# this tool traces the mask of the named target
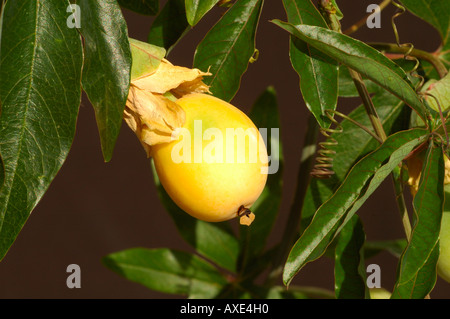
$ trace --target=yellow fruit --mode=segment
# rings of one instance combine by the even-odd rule
[[[445,196],[444,209],[441,222],[440,239],[440,254],[438,262],[437,269],[439,276],[446,281],[450,283],[450,202],[450,188],[449,190],[450,185],[444,185],[445,192]]]
[[[383,288],[370,288],[369,290],[370,298],[373,299],[390,299],[391,295],[391,293],[387,290]]]
[[[184,96],[175,102],[182,107],[186,114],[186,120],[182,129],[177,131],[178,137],[170,143],[163,143],[152,146],[152,156],[154,160],[156,171],[163,187],[175,203],[186,212],[194,217],[204,221],[217,222],[228,220],[238,216],[240,211],[244,208],[250,208],[260,195],[267,181],[268,161],[267,150],[261,135],[253,123],[243,112],[226,102],[210,95],[197,93]]]

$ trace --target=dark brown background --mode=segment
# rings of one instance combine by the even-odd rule
[[[138,284],[127,281],[104,267],[100,262],[101,257],[109,253],[137,246],[150,248],[167,247],[192,251],[178,234],[172,221],[158,200],[152,179],[148,161],[138,141],[125,124],[122,129],[112,161],[104,164],[93,110],[87,99],[83,97],[75,140],[67,161],[43,198],[31,215],[8,254],[0,264],[0,298],[173,298],[174,296],[151,291]],[[282,127],[282,139],[285,153],[284,196],[278,220],[270,240],[270,245],[280,238],[292,199],[306,122],[306,109],[299,91],[297,74],[292,70],[288,55],[288,34],[268,21],[275,18],[286,20],[282,2],[275,0],[265,0],[257,38],[257,46],[261,55],[244,76],[240,90],[232,103],[246,112],[261,92],[269,85],[273,85],[278,93]],[[368,201],[360,211],[369,240],[394,239],[403,235],[390,182],[385,184]],[[439,36],[430,26],[408,13],[396,20],[402,42],[414,42],[416,48],[432,51],[438,48]],[[182,39],[169,56],[171,63],[191,67],[196,46],[224,10],[216,8]],[[333,261],[323,258],[305,267],[294,280],[296,284],[317,286],[333,289]],[[390,20],[394,8],[383,10],[381,29],[369,29],[364,27],[352,36],[367,41],[395,42]],[[368,5],[376,0],[353,1],[341,0],[340,5],[345,17],[342,23],[344,29],[364,16]],[[145,41],[153,18],[140,15],[124,10],[125,17],[128,22],[130,36]],[[385,253],[366,262],[379,264],[381,268],[381,284],[390,290],[394,282],[396,259]],[[66,288],[66,266],[73,263],[81,266],[81,289]],[[450,298],[450,285],[439,279],[431,298]],[[359,104],[357,99],[340,101],[338,108],[347,110]]]

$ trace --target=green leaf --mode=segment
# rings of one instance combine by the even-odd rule
[[[378,254],[383,251],[387,251],[388,252],[395,257],[399,258],[403,252],[406,247],[407,243],[405,239],[398,239],[396,240],[370,241],[366,241],[364,245],[364,253],[365,259],[370,258]]]
[[[225,279],[217,270],[213,265],[195,255],[180,251],[173,250],[166,248],[152,249],[136,248],[113,253],[103,257],[102,262],[108,268],[129,280],[144,285],[150,289],[166,293],[173,294],[185,295],[191,298],[213,298],[221,291],[222,287],[227,283]]]
[[[39,2],[32,0],[8,1],[4,6],[0,59],[0,96],[1,104],[0,127],[0,152],[4,166],[4,183],[0,191],[0,260],[4,257],[32,211],[44,194],[65,160],[73,141],[81,95],[82,43],[78,31],[67,26],[67,9],[70,1],[50,0]]]
[[[334,193],[316,212],[310,224],[294,245],[290,253],[284,269],[283,278],[284,282],[287,286],[297,272],[307,263],[319,258],[325,251],[327,247],[345,224],[380,184],[405,157],[416,146],[427,138],[427,130],[418,128],[396,133],[388,137],[386,141],[377,149],[359,161],[350,171],[342,184]]]
[[[208,70],[213,74],[202,80],[208,85],[210,85],[210,90],[214,96],[226,101],[230,101],[238,91],[240,84],[241,78],[247,69],[250,60],[254,54],[255,50],[255,37],[263,2],[262,0],[238,0],[208,33],[198,46],[194,58],[194,67],[204,71]]]
[[[315,212],[334,192],[344,179],[351,167],[360,159],[378,147],[379,143],[371,136],[363,131],[357,126],[347,120],[343,120],[341,124],[343,131],[337,134],[332,134],[331,138],[335,139],[336,145],[327,147],[335,153],[328,156],[332,159],[334,175],[327,179],[312,178],[309,184],[306,194],[302,210],[301,231],[309,224],[312,217]],[[410,109],[405,107],[403,103],[394,96],[386,91],[384,91],[371,98],[374,104],[385,131],[388,135],[397,131],[409,128]],[[360,105],[347,116],[367,127],[370,127],[371,123],[369,118],[363,105]]]
[[[324,110],[336,110],[338,91],[338,65],[337,61],[331,58],[307,43],[291,35],[289,53],[291,62],[294,69],[298,74],[300,78],[300,87],[303,98],[308,108],[316,118],[320,126],[325,127],[329,127],[330,121],[326,118]],[[310,0],[282,0],[288,17],[288,21],[294,25],[303,24],[327,27],[326,23],[320,14]]]
[[[406,8],[406,9],[427,22],[433,26],[439,33],[441,37],[444,49],[448,49],[448,43],[450,32],[450,18],[449,20],[450,5],[449,1],[443,0],[401,0],[401,2]]]
[[[412,84],[403,69],[386,57],[380,52],[360,41],[340,33],[323,28],[314,26],[302,25],[295,26],[275,19],[273,22],[293,35],[310,44],[324,53],[358,72],[363,76],[375,82],[402,100],[419,114],[422,119],[426,118],[424,105],[416,93]]]
[[[154,45],[165,48],[168,54],[180,39],[191,29],[186,19],[185,5],[184,0],[169,0],[165,5],[153,22],[148,36],[148,42]]]
[[[125,8],[144,15],[155,15],[158,13],[159,9],[159,0],[118,0],[117,2],[123,7]]]
[[[158,68],[160,64],[162,59],[166,54],[166,50],[163,48],[144,42],[135,39],[129,38],[130,45],[132,56],[131,80],[133,80],[153,72]]]
[[[281,137],[279,133],[280,122],[279,117],[276,93],[273,87],[268,87],[258,98],[253,106],[249,116],[257,127],[263,132],[262,128],[267,130],[265,138],[270,158],[269,167],[269,173],[266,185],[261,195],[251,208],[256,217],[250,226],[240,226],[241,242],[243,249],[240,257],[243,268],[251,261],[253,266],[254,259],[264,248],[278,213],[281,202],[282,190],[283,160],[283,153],[281,143]],[[274,132],[272,129],[279,130]]]
[[[332,292],[322,288],[316,287],[303,286],[299,286],[291,285],[288,290],[284,287],[280,286],[274,286],[270,288],[265,297],[267,299],[336,299]]]
[[[423,299],[430,293],[436,283],[437,275],[436,268],[439,256],[439,233],[444,202],[444,176],[445,172],[444,157],[441,147],[430,143],[422,171],[418,190],[413,200],[414,213],[413,228],[410,240],[400,260],[397,278],[392,294],[392,298],[400,298]]]
[[[364,252],[365,234],[362,223],[357,215],[353,215],[347,223],[342,229],[337,240],[335,248],[335,266],[334,270],[335,278],[335,290],[336,298],[341,299],[365,299],[368,295],[368,290],[366,284],[366,278],[364,258]]]
[[[81,33],[84,38],[84,62],[82,82],[82,86],[94,108],[104,160],[107,162],[111,160],[116,141],[119,134],[123,118],[123,113],[128,94],[130,78],[131,60],[131,55],[126,22],[123,17],[120,8],[115,0],[96,1],[80,0],[78,3],[81,9]]]
[[[445,77],[437,81],[435,80],[431,80],[424,85],[429,89],[425,92],[430,95],[425,95],[425,99],[430,107],[435,111],[439,113],[439,107],[442,112],[446,112],[450,107],[450,72]]]
[[[179,232],[185,241],[195,248],[198,253],[214,262],[218,265],[230,271],[235,272],[237,268],[237,264],[239,252],[239,242],[233,233],[229,223],[225,222],[215,223],[206,222],[193,218],[177,206],[168,195],[161,184],[152,161],[152,170],[159,197],[161,201],[172,218]]]
[[[207,12],[211,10],[219,1],[220,0],[185,0],[186,15],[188,23],[192,26],[195,26]]]
[[[340,65],[339,70],[339,97],[358,97],[360,96],[356,88],[353,80],[350,74],[348,67],[344,65]],[[380,86],[373,82],[367,79],[363,79],[365,85],[367,89],[370,94],[377,93],[381,92],[383,90]]]

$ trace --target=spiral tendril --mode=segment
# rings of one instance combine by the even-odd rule
[[[411,43],[401,43],[400,40],[398,31],[397,27],[395,23],[395,19],[402,15],[406,12],[406,8],[400,4],[393,0],[390,2],[399,9],[397,11],[391,18],[391,22],[394,34],[396,40],[396,44],[400,47],[407,48],[406,52],[404,54],[404,60],[411,60],[415,62],[414,67],[407,73],[411,76],[420,79],[415,88],[416,93],[420,91],[423,86],[425,78],[416,72],[420,65],[420,62],[418,58],[411,55],[411,54],[414,49],[414,45]]]
[[[334,117],[334,112],[331,110],[325,110],[325,116],[331,121],[332,125],[334,124],[335,128],[327,127],[329,128],[321,127],[320,130],[321,134],[326,137],[325,141],[319,143],[320,150],[317,152],[316,163],[310,174],[315,177],[323,179],[331,177],[334,173],[333,169],[333,160],[332,155],[337,153],[331,148],[339,145],[336,139],[332,137],[332,134],[337,134],[343,132],[343,129],[341,125]]]

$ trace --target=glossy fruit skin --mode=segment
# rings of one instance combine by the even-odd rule
[[[370,295],[370,299],[390,299],[391,295],[391,293],[387,290],[383,288],[370,288],[369,291]]]
[[[241,206],[248,208],[255,202],[262,192],[267,181],[268,161],[267,150],[261,135],[251,120],[241,111],[232,105],[211,95],[195,93],[184,96],[176,101],[183,108],[186,114],[186,120],[183,128],[189,132],[191,138],[190,143],[191,161],[181,162],[174,160],[173,154],[185,154],[179,151],[180,142],[184,137],[180,138],[169,143],[160,144],[153,146],[152,153],[157,174],[166,192],[179,207],[192,216],[198,219],[210,222],[218,222],[228,220],[238,216],[238,211]],[[207,161],[204,157],[200,162],[195,162],[194,155],[199,149],[205,153],[205,148],[216,139],[216,135],[208,141],[204,136],[200,148],[195,149],[196,143],[193,139],[199,127],[199,120],[201,120],[201,137],[210,128],[221,132],[224,140],[228,129],[246,129],[251,128],[248,141],[258,146],[257,160],[249,160],[249,144],[245,143],[244,150],[235,142],[234,149],[234,154],[240,151],[245,151],[245,161],[241,163],[226,160],[226,142],[223,142],[223,160],[216,162]]]

